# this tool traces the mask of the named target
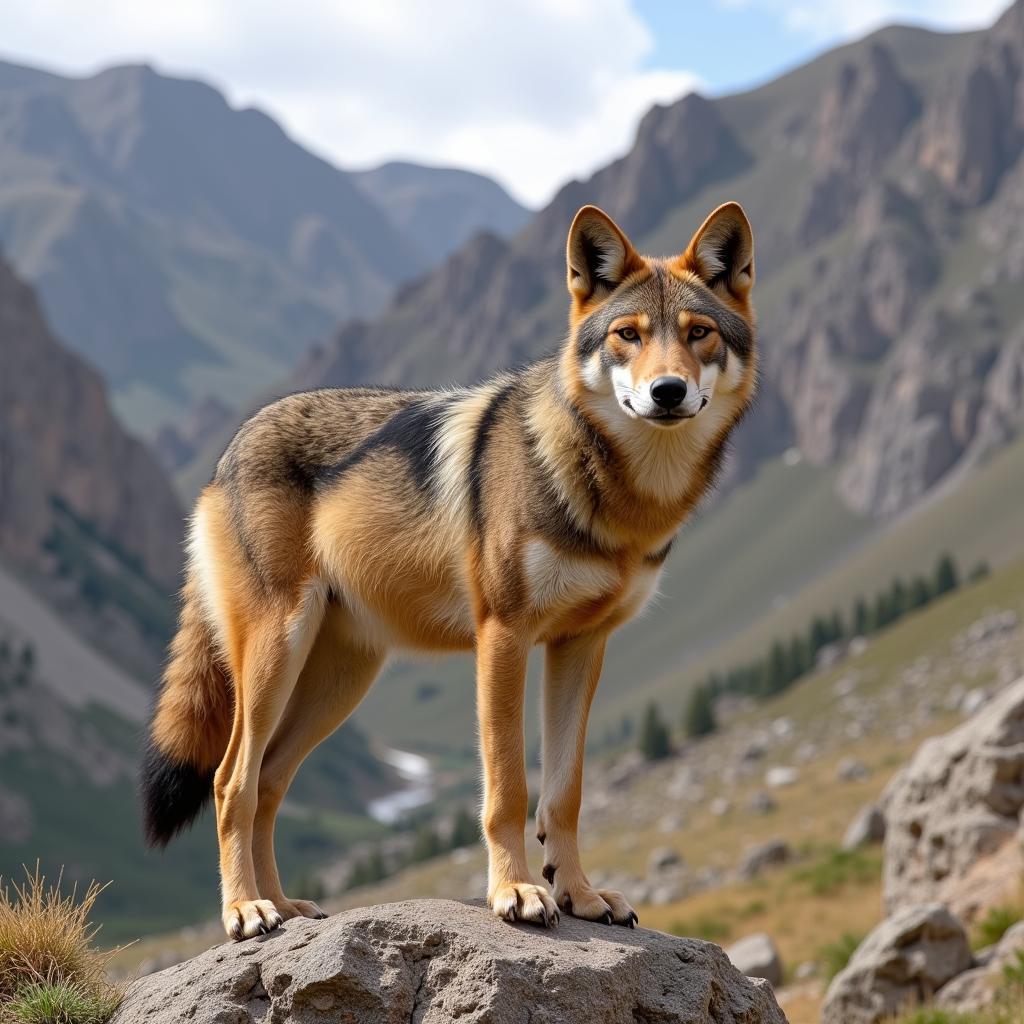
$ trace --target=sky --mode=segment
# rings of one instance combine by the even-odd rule
[[[472,0],[183,0],[160,4],[126,0],[0,0],[0,57],[72,74],[87,74],[110,64],[147,61],[164,73],[200,78],[222,89],[234,105],[256,106],[278,119],[295,139],[341,167],[362,168],[393,158],[464,167],[494,176],[522,203],[540,207],[569,178],[584,177],[628,149],[640,116],[655,102],[669,102],[694,89],[716,96],[760,83],[822,51],[894,20],[948,30],[978,27],[992,22],[1009,0],[507,0],[499,5]]]

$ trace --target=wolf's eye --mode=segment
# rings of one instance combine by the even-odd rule
[[[702,325],[695,325],[690,329],[689,336],[689,340],[699,340],[705,337],[710,333],[710,329],[706,326]]]
[[[639,334],[635,328],[626,326],[618,329],[616,332],[623,340],[630,342],[635,342],[639,340]]]

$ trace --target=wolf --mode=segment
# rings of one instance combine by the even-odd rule
[[[587,720],[609,635],[648,602],[681,524],[711,487],[730,436],[755,394],[754,242],[749,221],[738,203],[726,203],[708,216],[681,254],[666,259],[642,256],[610,217],[592,205],[578,211],[567,237],[569,328],[565,342],[550,357],[475,385],[440,391],[345,387],[293,394],[263,408],[243,424],[225,451],[190,520],[180,620],[152,718],[141,778],[149,843],[164,846],[214,796],[225,931],[238,940],[267,932],[291,917],[324,917],[316,904],[284,895],[275,860],[273,834],[277,811],[303,759],[354,712],[392,650],[474,651],[483,785],[482,826],[488,852],[488,905],[499,918],[552,926],[563,913],[633,927],[638,917],[622,893],[593,887],[582,867],[577,838]],[[549,888],[532,878],[524,846],[527,812],[523,711],[527,657],[536,644],[544,647],[542,786],[535,819]]]

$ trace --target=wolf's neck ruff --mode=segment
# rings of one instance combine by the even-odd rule
[[[305,754],[352,713],[392,649],[474,650],[485,786],[484,826],[490,857],[488,901],[498,916],[551,924],[561,907],[579,916],[631,924],[637,918],[621,894],[592,888],[581,868],[576,837],[586,719],[609,634],[641,609],[653,592],[676,531],[713,482],[728,436],[752,397],[757,372],[752,308],[753,243],[743,211],[731,203],[711,214],[683,254],[669,261],[642,258],[606,214],[585,207],[573,223],[567,248],[571,330],[560,354],[478,385],[446,391],[332,389],[289,396],[265,408],[243,425],[224,454],[193,515],[183,612],[154,719],[144,786],[150,839],[162,844],[196,815],[214,782],[226,928],[235,938],[255,935],[293,916],[318,916],[316,905],[284,896],[273,857],[273,818]],[[522,716],[526,658],[538,642],[546,646],[543,791],[537,817],[552,893],[530,880],[523,843],[526,809]]]

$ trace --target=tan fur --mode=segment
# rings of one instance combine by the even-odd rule
[[[273,855],[273,820],[299,764],[358,705],[391,648],[476,651],[479,732],[484,773],[483,825],[489,852],[488,902],[498,916],[553,924],[561,907],[581,916],[632,925],[636,916],[621,893],[594,890],[582,869],[577,840],[586,723],[609,634],[650,599],[672,537],[710,486],[725,439],[752,397],[757,372],[749,291],[753,281],[752,243],[743,213],[732,203],[711,215],[682,255],[666,262],[642,257],[604,213],[586,207],[575,220],[567,246],[570,334],[559,356],[475,387],[446,393],[343,390],[292,396],[264,409],[240,430],[196,507],[182,620],[154,726],[154,743],[169,755],[196,766],[218,763],[214,785],[226,931],[248,937],[294,915],[317,916],[319,908],[283,894]],[[544,697],[544,781],[537,821],[555,898],[529,876],[523,837],[527,805],[522,714],[526,659],[537,642],[546,645]],[[664,373],[686,381],[692,401],[707,397],[681,426],[631,414],[621,401]]]

